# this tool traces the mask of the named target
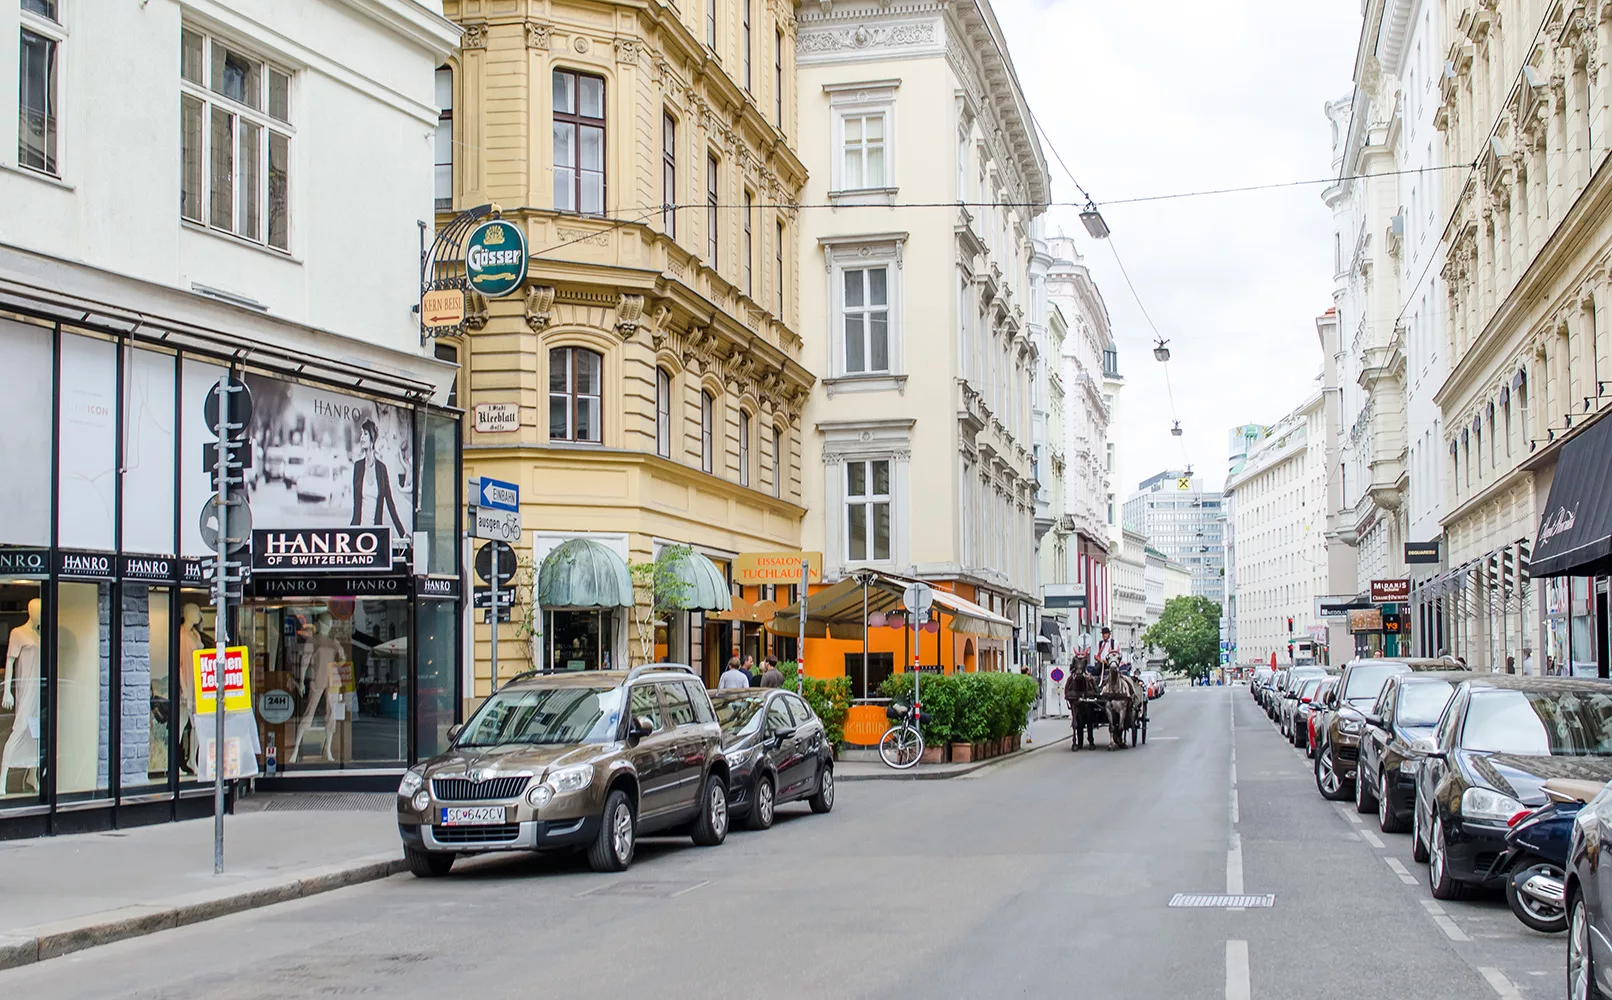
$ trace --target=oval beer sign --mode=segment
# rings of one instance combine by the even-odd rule
[[[465,258],[470,286],[488,298],[502,297],[516,291],[525,280],[528,264],[526,244],[522,230],[513,224],[499,219],[479,224],[467,237]]]

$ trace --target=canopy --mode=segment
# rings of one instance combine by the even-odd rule
[[[709,558],[698,552],[686,550],[682,556],[674,559],[668,566],[669,571],[681,585],[681,592],[666,605],[681,610],[727,611],[732,607],[731,591],[725,576]]]
[[[549,553],[542,563],[538,576],[537,603],[545,608],[631,607],[636,604],[630,572],[624,560],[605,544],[592,539],[574,538],[566,541]]]
[[[1594,576],[1612,573],[1612,419],[1602,418],[1562,447],[1528,568],[1531,578],[1566,576]]]
[[[807,638],[863,639],[865,629],[863,587],[858,577],[849,577],[807,597]],[[1012,639],[1013,622],[955,594],[932,587],[935,612],[951,615],[950,627],[953,631],[997,639]],[[869,580],[865,606],[868,613],[902,611],[902,597],[906,588],[916,581],[880,574],[865,574]],[[798,637],[800,629],[800,606],[798,602],[777,612],[767,627],[774,634]]]

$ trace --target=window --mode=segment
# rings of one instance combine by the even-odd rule
[[[554,207],[556,211],[603,215],[605,188],[604,158],[605,144],[604,79],[599,77],[558,69],[553,72]]]
[[[890,462],[886,460],[846,462],[847,559],[851,561],[888,560],[890,556]]]
[[[752,0],[742,0],[743,58],[743,75],[744,87],[747,92],[752,91],[752,63],[753,41],[751,22],[752,6]]]
[[[739,482],[741,486],[749,486],[750,480],[751,431],[752,419],[750,414],[742,408],[739,413],[739,436],[738,447],[739,469]]]
[[[772,483],[773,496],[782,498],[783,494],[782,487],[784,465],[783,460],[783,439],[781,431],[775,427],[771,435]]]
[[[753,235],[752,224],[754,212],[754,194],[747,189],[744,193],[743,244],[744,260],[743,264],[744,286],[747,295],[754,299],[753,274]]]
[[[704,472],[712,474],[714,467],[714,397],[708,389],[701,392],[701,467]]]
[[[665,232],[669,237],[676,238],[676,216],[674,207],[677,201],[676,176],[676,121],[670,113],[664,113],[663,121],[663,203],[666,207],[663,213],[663,224]]]
[[[434,356],[438,359],[457,365],[459,359],[457,346],[439,339],[434,343]],[[457,406],[458,373],[456,373],[454,381],[450,388],[446,406],[453,407]]]
[[[59,55],[62,38],[57,31],[58,12],[56,0],[23,0],[22,9],[25,13],[20,32],[19,67],[18,146],[18,165],[54,175],[58,173]]]
[[[707,153],[707,205],[708,255],[711,266],[718,269],[718,253],[719,249],[718,234],[718,174],[719,164],[715,155]]]
[[[775,34],[775,116],[777,128],[782,132],[784,123],[784,76],[783,61],[784,39],[782,30],[777,30]]]
[[[694,702],[685,686],[681,682],[660,684],[668,725],[675,726],[694,725],[697,721],[694,709]]]
[[[436,99],[440,109],[435,136],[435,207],[439,209],[451,209],[453,198],[453,130],[452,69],[443,65],[436,70],[435,79]]]
[[[289,74],[192,29],[184,29],[181,37],[182,217],[281,250],[289,250],[288,176],[290,159]]]
[[[656,451],[660,456],[669,458],[671,454],[671,397],[672,391],[671,376],[665,369],[657,368],[656,373]]]
[[[848,268],[843,271],[844,356],[846,374],[889,372],[888,299],[888,268],[882,267]]]
[[[717,45],[717,0],[708,0],[706,11],[706,43],[714,52]]]
[[[842,119],[842,190],[885,187],[884,152],[884,133],[885,117],[883,113],[847,117]]]
[[[549,351],[550,377],[550,440],[597,443],[601,441],[601,399],[602,355],[583,348],[556,348]]]

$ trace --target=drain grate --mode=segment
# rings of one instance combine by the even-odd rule
[[[395,807],[396,797],[394,793],[319,793],[267,792],[242,798],[237,804],[237,812],[303,811],[385,811]]]
[[[1253,895],[1249,894],[1178,893],[1172,897],[1168,905],[1173,908],[1262,908],[1274,906],[1274,894]]]

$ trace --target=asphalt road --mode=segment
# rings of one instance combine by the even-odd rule
[[[575,860],[521,856],[461,862],[451,879],[425,882],[407,875],[91,950],[0,975],[0,997],[85,999],[119,997],[261,1000],[367,995],[390,997],[908,997],[1243,998],[1385,998],[1425,1000],[1562,996],[1565,941],[1523,929],[1498,898],[1434,907],[1405,835],[1384,835],[1317,796],[1306,760],[1290,750],[1241,688],[1176,689],[1154,706],[1150,743],[1135,750],[1070,753],[1058,747],[946,782],[843,782],[833,814],[812,816],[803,805],[785,807],[769,833],[735,832],[720,849],[698,849],[684,840],[646,841],[631,872],[596,876]],[[1170,907],[1175,893],[1274,893],[1273,906],[1238,910]]]

